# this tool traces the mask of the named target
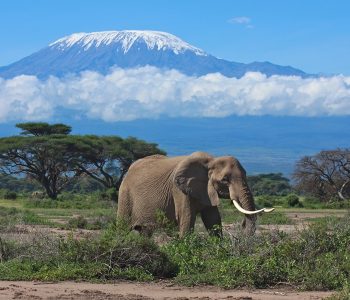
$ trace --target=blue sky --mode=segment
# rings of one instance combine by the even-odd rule
[[[142,1],[72,0],[34,0],[2,0],[0,7],[0,65],[6,65],[34,52],[61,37],[75,32],[132,29],[147,29],[165,31],[176,35],[188,42],[218,57],[240,62],[267,61],[283,65],[291,65],[310,73],[344,74],[350,76],[350,16],[350,1],[312,1],[276,1],[243,1],[221,0],[211,1],[179,0],[175,1],[155,0]]]

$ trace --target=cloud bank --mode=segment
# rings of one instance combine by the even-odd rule
[[[69,76],[62,78],[51,77],[43,82],[34,76],[20,76],[7,80],[0,78],[0,122],[27,120],[48,120],[66,109],[87,117],[111,122],[131,120],[142,118],[156,118],[161,116],[180,117],[223,117],[231,115],[280,115],[299,116],[350,115],[350,77],[340,75],[331,77],[312,78],[304,79],[293,76],[277,76],[267,77],[260,73],[252,72],[239,79],[226,77],[218,73],[197,77],[187,76],[175,70],[161,70],[150,66],[133,69],[114,69],[109,75],[102,75],[96,72],[86,71],[77,76]]]

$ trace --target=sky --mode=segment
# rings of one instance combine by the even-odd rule
[[[169,32],[217,57],[238,62],[268,61],[281,65],[290,65],[311,74],[321,74],[313,77],[303,78],[292,76],[266,76],[258,72],[247,73],[241,78],[229,78],[217,73],[200,76],[187,76],[175,70],[164,70],[149,66],[126,70],[114,68],[106,74],[89,71],[61,78],[53,77],[43,80],[33,76],[21,76],[5,79],[0,77],[0,123],[19,120],[52,120],[63,112],[72,111],[75,118],[90,118],[109,122],[128,121],[145,118],[178,117],[212,117],[221,118],[234,115],[308,116],[350,116],[350,110],[350,1],[305,1],[273,0],[269,1],[197,0],[162,1],[158,0],[139,1],[39,0],[0,0],[0,65],[6,65],[34,52],[62,37],[77,32],[135,29],[140,30],[153,30]]]
[[[350,75],[350,20],[349,16],[350,0],[310,0],[306,1],[276,0],[265,1],[257,0],[236,1],[228,0],[180,0],[174,1],[156,0],[140,1],[132,0],[124,1],[102,0],[96,1],[84,0],[1,0],[0,9],[0,66],[12,63],[42,48],[61,37],[76,32],[84,32],[127,29],[156,30],[169,32],[217,57],[239,62],[268,61],[282,65],[291,65],[308,73],[321,74],[339,74]]]

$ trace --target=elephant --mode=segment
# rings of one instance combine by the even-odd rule
[[[203,223],[210,234],[221,236],[222,232],[221,216],[218,209],[219,197],[231,199],[235,207],[245,215],[242,225],[244,232],[249,235],[254,234],[257,213],[273,211],[266,208],[255,210],[254,200],[247,183],[246,172],[238,160],[232,156],[214,157],[204,152],[195,152],[187,156],[168,157],[163,155],[153,155],[135,161],[130,167],[121,184],[119,191],[117,218],[125,220],[131,229],[151,235],[154,229],[157,212],[162,211],[168,219],[178,226],[180,237],[194,229],[196,215],[200,213]]]

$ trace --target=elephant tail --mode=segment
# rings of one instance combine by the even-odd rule
[[[132,199],[131,199],[129,191],[122,183],[119,190],[118,200],[117,219],[119,220],[123,220],[129,223],[131,222],[132,214]]]

